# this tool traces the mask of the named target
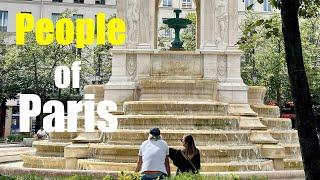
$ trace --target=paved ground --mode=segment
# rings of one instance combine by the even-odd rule
[[[5,163],[19,161],[21,160],[20,155],[21,154],[33,152],[35,152],[35,148],[29,147],[25,147],[21,144],[0,144],[0,163]]]

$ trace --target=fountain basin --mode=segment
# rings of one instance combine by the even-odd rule
[[[248,102],[250,105],[259,104],[264,104],[264,100],[266,92],[266,88],[263,86],[249,86],[248,89]]]
[[[23,166],[29,168],[37,168],[54,169],[65,169],[65,158],[63,157],[57,157],[49,156],[51,157],[45,156],[41,156],[31,153],[29,154],[25,154],[21,155],[21,159],[23,160]]]

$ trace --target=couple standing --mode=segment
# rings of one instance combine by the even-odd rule
[[[178,168],[177,173],[189,172],[196,173],[200,170],[200,154],[198,149],[196,148],[193,137],[190,135],[184,136],[181,140],[183,147],[180,151],[172,148],[169,148],[166,142],[161,137],[159,128],[151,128],[150,131],[148,140],[144,141],[140,147],[139,152],[139,158],[137,163],[136,172],[141,172],[142,176],[141,180],[146,180],[161,179],[166,176],[170,176],[171,170],[170,172],[169,158],[172,160],[174,165]]]

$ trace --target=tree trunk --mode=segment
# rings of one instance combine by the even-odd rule
[[[282,27],[285,44],[286,59],[291,86],[291,92],[295,106],[296,122],[300,144],[301,151],[306,179],[320,179],[320,151],[319,142],[316,131],[316,125],[312,110],[311,99],[307,77],[305,71],[302,53],[301,40],[300,36],[298,16],[299,0],[282,0],[281,11],[282,23]]]
[[[6,114],[6,108],[7,110],[6,103],[6,99],[3,99],[2,103],[1,101],[0,110],[0,138],[3,138],[5,133],[4,130],[5,132],[5,128]]]

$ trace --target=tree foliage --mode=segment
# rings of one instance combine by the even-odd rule
[[[242,77],[247,85],[261,85],[268,88],[266,99],[266,101],[272,100],[276,100],[279,105],[286,101],[292,100],[290,92],[290,86],[287,68],[285,58],[285,53],[283,37],[281,30],[281,20],[279,15],[277,14],[269,18],[264,19],[260,16],[255,14],[251,11],[248,11],[244,20],[241,25],[242,36],[238,43],[241,50],[245,51],[242,61]],[[301,37],[306,70],[308,76],[310,88],[312,96],[313,104],[317,105],[320,104],[320,93],[319,84],[320,78],[319,71],[319,67],[316,62],[320,60],[320,42],[320,17],[311,17],[313,18],[302,19],[300,20],[301,28]],[[280,31],[274,34],[270,34],[268,28],[273,29],[277,29]],[[256,84],[253,81],[253,75],[256,75],[257,79]],[[265,22],[264,26],[258,25],[262,22]]]
[[[35,33],[31,32],[26,35],[26,41],[25,45],[21,46],[5,43],[5,36],[0,37],[0,72],[2,77],[0,79],[0,102],[4,102],[8,99],[14,99],[18,93],[31,94],[37,94],[43,102],[53,99],[57,99],[63,102],[70,100],[78,100],[82,99],[82,95],[81,90],[83,86],[91,83],[98,75],[102,79],[98,80],[102,83],[106,83],[110,77],[111,69],[111,59],[109,51],[111,47],[107,42],[107,44],[94,47],[86,47],[80,50],[75,47],[75,44],[65,45],[59,45],[55,40],[51,45],[42,46],[37,43],[35,37]],[[54,72],[57,66],[67,66],[70,68],[74,61],[81,61],[80,82],[80,88],[76,89],[72,88],[72,83],[67,89],[60,89],[55,86],[54,77]],[[60,18],[71,18],[74,12],[68,10],[61,14]]]

